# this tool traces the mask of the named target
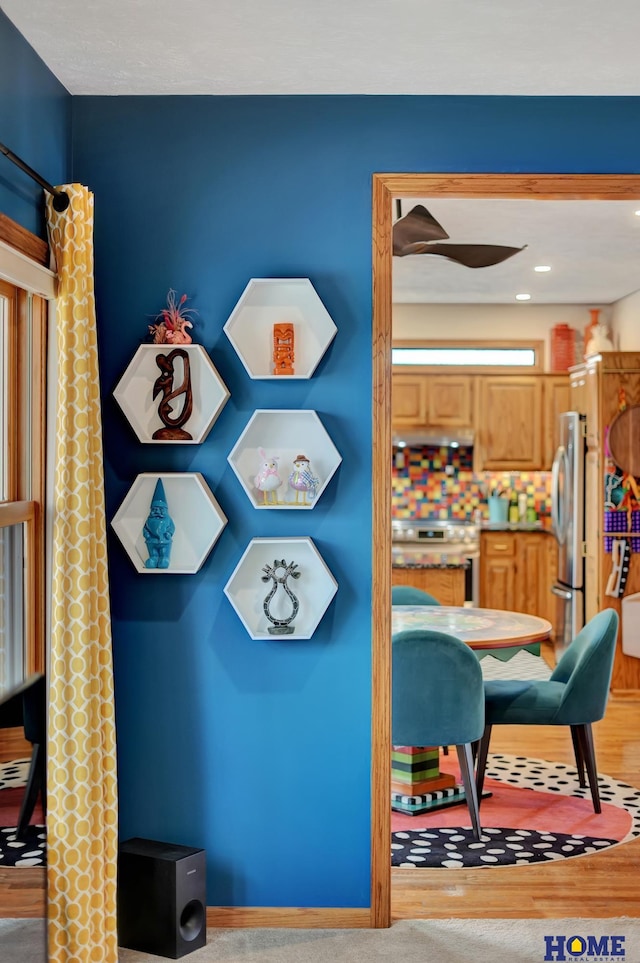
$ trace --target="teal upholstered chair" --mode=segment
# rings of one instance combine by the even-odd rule
[[[585,785],[583,767],[586,766],[594,809],[597,814],[601,812],[594,745],[591,724],[603,718],[607,705],[614,658],[619,619],[615,609],[606,609],[594,616],[578,634],[565,651],[548,681],[498,680],[485,682],[485,731],[478,750],[477,769],[478,798],[481,798],[492,725],[568,725],[571,730],[580,785]]]
[[[439,601],[427,592],[409,585],[397,585],[392,587],[392,605],[440,605]]]
[[[455,745],[475,837],[479,839],[480,829],[473,760],[472,745],[481,738],[484,728],[484,699],[483,678],[479,662],[473,651],[459,639],[441,632],[425,630],[408,630],[396,634],[392,641],[392,741],[394,745],[411,746]]]

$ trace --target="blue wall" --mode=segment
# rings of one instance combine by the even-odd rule
[[[369,903],[370,626],[371,242],[371,174],[376,171],[637,171],[640,166],[640,100],[395,97],[74,98],[74,164],[77,177],[95,192],[97,292],[103,378],[108,512],[111,518],[138,471],[175,469],[202,471],[230,521],[199,575],[161,579],[139,576],[113,538],[111,552],[122,835],[139,834],[205,846],[209,855],[209,904],[363,906]],[[170,286],[189,294],[200,313],[199,336],[231,391],[230,400],[203,446],[171,449],[139,445],[109,396]],[[250,539],[256,535],[311,535],[339,583],[338,594],[312,640],[304,642],[251,642],[221,590]],[[308,276],[338,326],[337,338],[311,381],[285,384],[249,380],[221,329],[250,277]],[[315,407],[345,460],[313,513],[257,512],[251,508],[225,458],[255,408]]]
[[[68,181],[71,173],[71,97],[0,9],[0,142],[34,169],[46,180],[54,185]],[[40,186],[5,157],[0,154],[0,211],[38,236],[46,239],[44,205],[44,194]]]
[[[500,171],[637,172],[640,162],[639,99],[370,98],[76,98],[72,100],[73,176],[95,193],[96,286],[101,360],[108,516],[112,517],[139,471],[202,471],[230,522],[196,576],[138,576],[116,538],[109,536],[118,728],[121,832],[206,847],[210,905],[365,906],[369,904],[371,405],[371,174],[376,171]],[[199,313],[196,339],[205,345],[232,394],[203,446],[172,447],[139,444],[110,394],[171,287],[188,294]],[[340,586],[312,640],[251,642],[221,590],[251,537],[311,535]],[[250,277],[309,276],[339,332],[313,378],[305,382],[250,381],[221,329]],[[255,408],[316,408],[344,460],[312,512],[260,512],[253,510],[225,459]],[[68,96],[0,13],[0,138],[53,182],[69,179]],[[40,194],[8,183],[3,166],[0,170],[0,210],[41,234]]]

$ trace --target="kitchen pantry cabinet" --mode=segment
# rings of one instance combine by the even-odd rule
[[[411,374],[394,374],[392,384],[392,419],[394,428],[470,428],[473,423],[473,377],[468,375],[445,375],[421,373]]]
[[[518,611],[548,619],[553,625],[555,618],[555,600],[550,590],[555,580],[556,549],[553,535],[544,532],[500,531],[481,532],[480,601],[481,607]]]
[[[465,598],[465,570],[461,568],[419,568],[413,567],[407,568],[393,567],[392,572],[392,585],[409,585],[427,592],[432,595],[443,605],[463,606]]]

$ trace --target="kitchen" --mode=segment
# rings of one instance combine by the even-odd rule
[[[552,202],[489,200],[472,203],[439,199],[428,201],[430,215],[445,224],[456,241],[461,237],[523,244],[507,262],[477,272],[443,257],[394,258],[392,429],[393,433],[392,490],[393,584],[413,584],[430,592],[443,603],[513,609],[545,617],[553,624],[557,649],[566,645],[565,623],[572,624],[558,595],[551,592],[558,577],[558,544],[552,530],[552,466],[559,439],[559,414],[586,406],[580,365],[586,353],[619,348],[629,353],[639,345],[633,318],[638,304],[636,268],[630,266],[604,287],[605,271],[594,272],[592,252],[580,252],[587,270],[578,269],[570,279],[570,254],[576,238],[591,238],[582,219],[602,214],[601,202]],[[587,557],[586,614],[605,603],[599,584],[611,558],[590,564]],[[475,364],[463,364],[454,356],[445,368],[441,358],[416,357],[416,348],[473,350]],[[501,366],[502,358],[478,358],[496,352],[519,351],[525,366]],[[593,503],[589,522],[592,542],[598,543],[602,510]],[[638,688],[636,665],[619,685]],[[636,216],[628,216],[624,231],[640,233]],[[405,216],[419,201],[403,202],[395,216]],[[631,248],[639,243],[632,234],[623,239]],[[592,341],[594,332],[610,341]]]

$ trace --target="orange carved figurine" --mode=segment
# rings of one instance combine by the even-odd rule
[[[274,375],[294,375],[294,332],[293,323],[276,323],[273,327],[273,353]]]

